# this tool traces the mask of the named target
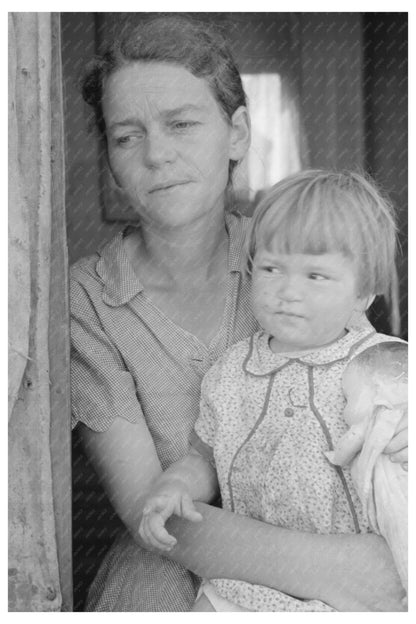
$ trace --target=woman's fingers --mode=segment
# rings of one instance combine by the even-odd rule
[[[398,452],[394,454],[389,455],[390,460],[394,463],[399,463],[404,470],[408,472],[408,455],[407,448],[403,450]]]
[[[408,413],[407,409],[403,409],[403,413],[401,418],[397,426],[395,434],[390,443],[386,446],[385,453],[390,454],[395,453],[398,451],[402,451],[407,450],[408,444]]]
[[[406,472],[408,469],[408,410],[404,408],[402,417],[397,427],[396,432],[393,438],[389,443],[384,450],[384,453],[388,454],[391,461],[395,463],[399,463]]]
[[[384,453],[388,454],[393,462],[397,462],[402,463],[408,461],[408,431],[407,427],[400,431],[399,431],[389,443],[384,450]]]

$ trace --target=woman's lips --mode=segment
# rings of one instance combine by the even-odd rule
[[[166,191],[178,186],[182,186],[187,184],[191,181],[187,180],[174,180],[176,181],[171,181],[158,184],[154,186],[149,190],[149,194],[162,191]]]

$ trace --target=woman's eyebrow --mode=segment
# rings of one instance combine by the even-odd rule
[[[184,105],[173,109],[169,109],[162,111],[160,111],[162,115],[171,117],[182,114],[190,112],[199,113],[197,112],[202,112],[206,110],[206,106],[203,104],[199,105],[191,104],[186,104]]]
[[[207,107],[203,104],[199,105],[191,104],[186,104],[177,108],[162,110],[158,111],[159,115],[163,117],[168,118],[174,117],[178,115],[184,114],[189,112],[194,113],[200,113],[205,111]],[[109,131],[110,131],[118,127],[134,126],[137,127],[145,127],[141,118],[135,117],[127,117],[127,118],[115,121],[109,125]]]
[[[128,117],[128,118],[117,121],[114,122],[110,124],[108,129],[111,131],[115,128],[120,127],[130,126],[143,127],[143,123],[142,120],[136,117]]]

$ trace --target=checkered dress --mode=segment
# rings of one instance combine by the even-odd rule
[[[199,410],[200,388],[202,377],[216,360],[229,346],[253,333],[259,328],[250,311],[248,279],[241,270],[242,253],[249,219],[230,212],[225,218],[229,240],[227,294],[222,326],[209,346],[172,322],[147,298],[143,286],[130,264],[124,249],[122,232],[117,235],[96,254],[78,262],[71,268],[72,403],[74,428],[79,421],[98,432],[107,430],[117,415],[133,423],[144,418],[152,436],[163,470],[187,453],[190,435]],[[187,611],[193,604],[199,580],[180,565],[140,548],[126,531],[122,531],[108,552],[90,589],[86,611]]]

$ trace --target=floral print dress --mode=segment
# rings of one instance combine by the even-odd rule
[[[376,333],[372,326],[365,320],[350,329],[344,337],[326,347],[304,354],[274,354],[269,346],[270,336],[262,331],[234,346],[207,372],[202,385],[201,411],[195,426],[193,446],[216,465],[221,491],[223,507],[231,511],[293,530],[326,534],[368,532],[369,528],[348,467],[341,468],[330,463],[323,452],[331,450],[348,428],[341,414],[345,403],[341,385],[342,374],[349,361],[362,350],[374,344],[397,339]],[[301,600],[270,588],[228,579],[217,579],[210,582],[219,595],[247,609],[255,611],[334,611],[331,607],[318,600]]]

